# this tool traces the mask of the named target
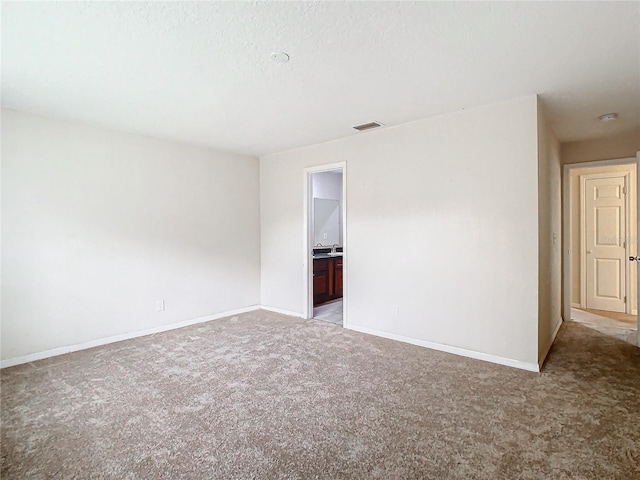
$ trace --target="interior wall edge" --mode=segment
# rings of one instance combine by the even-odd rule
[[[557,322],[554,328],[549,342],[544,353],[539,360],[539,370],[541,371],[544,364],[554,343],[559,331],[561,326],[562,326],[563,320],[561,317]]]

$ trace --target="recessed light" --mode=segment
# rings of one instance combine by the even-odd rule
[[[286,63],[288,62],[290,58],[288,54],[284,52],[272,52],[270,56],[271,60],[276,63]]]
[[[609,122],[614,121],[617,119],[618,115],[617,113],[610,113],[599,116],[598,119],[602,122]]]

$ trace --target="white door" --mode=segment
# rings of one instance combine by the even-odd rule
[[[588,177],[584,179],[585,217],[586,290],[586,308],[620,312],[625,312],[626,295],[626,257],[625,232],[626,220],[626,180],[624,175],[616,176],[603,176],[603,178]]]

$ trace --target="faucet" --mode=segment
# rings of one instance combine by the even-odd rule
[[[333,244],[332,247],[331,253],[334,254],[336,253],[336,246],[337,248],[338,244]]]

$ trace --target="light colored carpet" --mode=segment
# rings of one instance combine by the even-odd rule
[[[639,479],[640,441],[640,349],[573,322],[563,325],[542,375],[523,371],[354,332],[325,322],[303,320],[259,311],[2,370],[2,479],[341,479]]]

